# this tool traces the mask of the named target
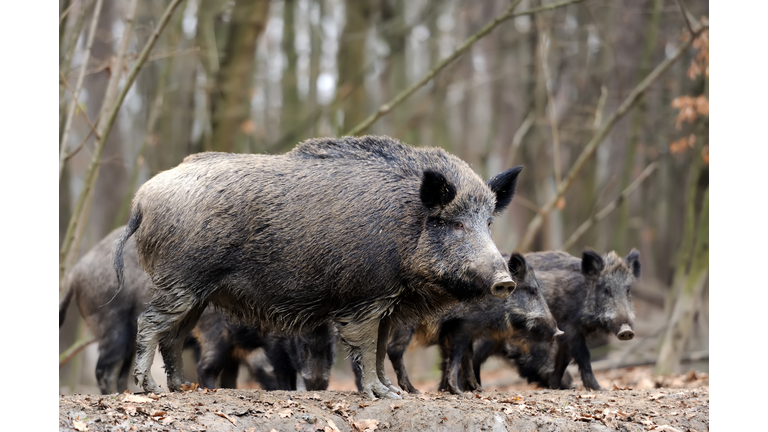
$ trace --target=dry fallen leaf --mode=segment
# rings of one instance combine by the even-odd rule
[[[237,426],[237,424],[235,420],[226,414],[220,411],[217,411],[213,413],[215,414],[226,419],[231,422],[234,426]]]
[[[199,385],[197,383],[193,383],[191,384],[182,384],[181,386],[181,390],[183,391],[187,391],[189,390],[194,391],[199,389]]]
[[[326,419],[326,421],[328,424],[329,425],[324,428],[326,431],[326,432],[330,431],[331,432],[340,432],[340,431],[335,424],[331,419]]]
[[[360,421],[354,421],[352,424],[356,431],[361,432],[372,432],[376,430],[378,426],[378,420],[372,419],[367,419]]]
[[[684,432],[679,429],[673,427],[669,425],[662,425],[660,426],[656,426],[650,429],[651,430],[655,431],[668,432]]]
[[[632,390],[632,388],[628,387],[623,387],[625,388],[618,387],[614,382],[613,387],[613,389],[616,390]]]
[[[73,420],[73,426],[75,430],[80,431],[86,431],[89,429],[88,428],[85,422],[80,421],[76,420]]]
[[[144,396],[132,394],[129,394],[125,396],[124,400],[125,402],[144,403],[149,403],[154,401],[153,399]]]
[[[135,416],[136,414],[136,406],[133,404],[126,404],[122,406],[122,408],[125,413],[131,416]]]
[[[664,397],[666,395],[663,393],[659,393],[654,395],[653,395],[648,398],[650,399],[648,400],[655,401]]]
[[[175,421],[176,419],[173,417],[165,417],[159,422],[162,424],[167,426],[169,424]]]
[[[596,394],[588,394],[586,395],[578,395],[577,397],[581,399],[594,399],[596,398]]]
[[[289,418],[293,413],[293,411],[291,409],[287,408],[282,411],[281,410],[278,414],[280,418]]]

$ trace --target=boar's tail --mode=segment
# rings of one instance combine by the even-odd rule
[[[114,247],[112,264],[114,269],[115,269],[118,282],[117,290],[113,296],[104,306],[110,303],[117,296],[124,286],[124,273],[123,250],[124,246],[128,239],[139,227],[142,221],[142,213],[138,205],[134,205],[129,221],[124,231],[116,241]]]
[[[66,316],[66,312],[75,290],[73,287],[68,287],[66,293],[64,297],[60,303],[59,313],[60,327],[62,326]]]

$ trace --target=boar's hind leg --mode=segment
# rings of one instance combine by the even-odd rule
[[[400,390],[394,386],[385,374],[384,363],[387,350],[388,340],[389,342],[391,322],[388,318],[383,318],[379,323],[376,354],[376,365],[377,375],[380,381],[392,391],[399,394]]]
[[[174,391],[179,390],[183,383],[181,354],[184,338],[194,326],[203,310],[205,305],[197,304],[191,296],[179,290],[169,290],[157,289],[145,310],[138,319],[137,349],[134,375],[137,385],[141,386],[147,392],[163,392],[162,388],[155,382],[150,373],[150,368],[154,358],[155,350],[159,343],[168,377],[169,390]]]
[[[125,366],[129,366],[132,359],[133,351],[133,340],[135,337],[130,324],[122,325],[114,326],[99,342],[99,357],[96,366],[95,373],[100,391],[104,394],[118,393],[126,388],[120,388],[120,379],[121,371]]]
[[[439,342],[441,353],[443,358],[442,365],[442,379],[439,391],[447,390],[454,394],[458,395],[462,393],[458,385],[459,368],[467,346],[470,342],[470,338],[463,327],[459,324],[447,323],[444,324],[439,337]]]
[[[375,397],[393,399],[402,399],[399,395],[392,391],[380,381],[376,368],[377,362],[376,350],[378,346],[379,322],[374,319],[361,322],[352,322],[338,326],[339,331],[343,341],[349,346],[352,357],[358,360],[362,376],[362,389],[370,398],[375,399]]]
[[[570,361],[570,353],[567,346],[559,344],[555,357],[554,367],[549,380],[549,388],[554,389],[561,389],[561,380]]]
[[[462,385],[465,390],[470,391],[477,391],[482,392],[484,390],[476,379],[473,362],[474,355],[472,342],[470,342],[467,347],[467,348],[462,357],[460,372],[462,376]]]
[[[394,330],[387,348],[387,354],[394,369],[397,375],[398,381],[398,385],[407,392],[416,394],[421,393],[413,385],[410,381],[403,360],[403,355],[407,348],[412,338],[414,331],[414,327],[404,326],[397,326]]]

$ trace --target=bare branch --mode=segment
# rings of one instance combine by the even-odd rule
[[[65,76],[59,70],[60,78],[67,89],[72,93],[73,101],[76,107],[79,107],[80,105],[77,95],[72,89],[67,81]],[[88,117],[84,110],[80,110],[87,123],[89,124],[92,133],[96,135],[97,140],[99,136],[95,127]],[[72,110],[77,112],[77,109]]]
[[[79,152],[83,147],[88,140],[93,134],[94,130],[91,130],[81,142],[70,152],[66,155],[65,160],[66,161],[67,161]]]
[[[501,14],[475,34],[462,43],[459,47],[417,82],[409,88],[403,91],[388,102],[382,105],[372,114],[367,118],[347,132],[343,135],[358,135],[369,127],[377,120],[381,117],[387,114],[420,88],[431,80],[438,73],[459,57],[465,52],[475,43],[487,35],[500,24],[508,20],[519,16],[530,15],[539,12],[553,9],[581,2],[584,0],[570,0],[524,11],[517,13],[513,13],[514,9],[522,0],[514,0],[510,6]]]
[[[59,25],[61,25],[66,17],[74,6],[75,2],[72,2],[65,10],[61,15],[60,17],[60,21]]]
[[[512,165],[514,163],[514,159],[524,137],[530,128],[533,124],[535,119],[535,114],[532,110],[528,115],[515,133],[513,137],[510,150],[506,160],[506,162],[503,166],[507,167]],[[537,207],[534,211],[538,211]]]
[[[574,232],[564,243],[559,249],[566,250],[573,246],[578,239],[592,226],[603,219],[622,203],[630,194],[636,190],[639,185],[657,168],[658,162],[652,162],[616,199],[611,202],[599,212],[593,215],[578,227]]]
[[[69,223],[62,247],[60,251],[60,286],[68,265],[79,241],[76,235],[78,223],[86,224],[88,217],[88,212],[84,213],[93,194],[100,166],[100,159],[107,139],[118,113],[120,106],[159,37],[160,34],[167,24],[171,16],[182,0],[172,0],[160,20],[157,27],[147,42],[135,64],[129,72],[124,86],[115,100],[111,101],[110,90],[116,90],[122,68],[122,61],[128,46],[132,29],[137,0],[133,0],[129,10],[124,33],[118,53],[115,68],[116,72],[111,78],[115,81],[109,83],[104,105],[101,112],[98,130],[99,136],[85,176],[84,187],[79,197]]]
[[[672,57],[666,59],[662,62],[644,79],[636,86],[618,108],[611,115],[606,122],[595,134],[585,147],[564,179],[557,189],[556,193],[541,209],[529,224],[517,248],[522,251],[527,250],[533,241],[534,237],[540,228],[544,217],[550,213],[561,196],[566,192],[589,158],[595,153],[597,146],[601,143],[618,120],[624,116],[640,99],[640,98],[649,87],[678,60],[682,57],[683,53],[690,47],[695,37],[692,37],[681,46]],[[698,32],[705,31],[708,27],[704,26]]]
[[[66,159],[67,152],[66,147],[68,141],[76,106],[79,106],[78,96],[82,88],[85,74],[81,73],[78,77],[74,92],[70,87],[70,92],[72,92],[73,97],[69,107],[60,146],[59,165],[59,179],[60,181]],[[91,52],[103,1],[101,0],[96,0],[96,2],[90,27],[84,55],[83,64],[86,65],[90,57]],[[61,78],[67,87],[69,86],[60,70]],[[94,128],[89,119],[89,124],[93,130]],[[100,135],[96,133],[97,140]],[[87,120],[87,115],[83,112]]]
[[[74,343],[62,353],[60,354],[59,361],[59,368],[68,362],[76,355],[89,345],[97,340],[94,335],[89,337],[80,339]]]
[[[683,19],[691,35],[693,35],[697,32],[694,29],[690,19],[689,16],[688,12],[682,0],[677,0],[677,3],[683,16]]]

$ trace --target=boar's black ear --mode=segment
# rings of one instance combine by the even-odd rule
[[[527,264],[525,259],[520,253],[514,252],[509,258],[508,263],[509,269],[513,276],[517,278],[518,283],[525,278],[527,270]]]
[[[423,173],[422,183],[420,187],[420,198],[424,205],[429,208],[433,208],[438,206],[442,208],[448,205],[456,197],[456,188],[440,173],[428,170]]]
[[[595,252],[589,249],[585,249],[583,252],[581,266],[582,272],[585,276],[590,277],[598,277],[602,270],[604,266],[604,262],[601,256]]]
[[[636,249],[632,249],[625,259],[625,260],[630,267],[635,278],[639,280],[641,273],[641,265],[639,257],[639,253]]]
[[[497,175],[487,181],[487,184],[496,195],[496,206],[494,210],[494,214],[500,213],[509,205],[513,198],[515,191],[517,178],[524,166],[517,166]]]

